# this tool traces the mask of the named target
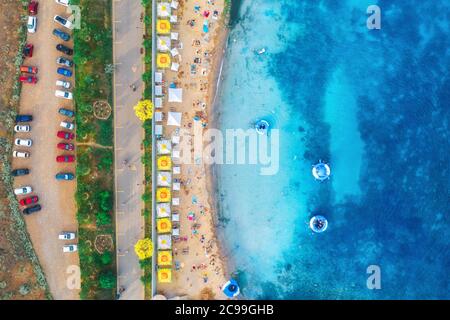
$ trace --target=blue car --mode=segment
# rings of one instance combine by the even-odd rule
[[[71,110],[63,108],[61,108],[57,111],[61,114],[68,117],[74,117],[75,113]]]
[[[32,115],[17,115],[16,118],[16,122],[31,122],[33,119]]]
[[[73,180],[75,176],[73,175],[75,174],[69,173],[59,173],[57,174],[56,175],[56,179],[59,180]]]
[[[72,71],[65,68],[61,68],[61,67],[57,69],[57,73],[64,76],[69,77],[73,76],[72,75]]]
[[[67,33],[59,29],[54,29],[53,31],[53,35],[54,35],[65,41],[69,41],[70,39],[70,35]]]

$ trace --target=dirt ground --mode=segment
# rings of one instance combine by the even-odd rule
[[[37,196],[42,207],[42,211],[25,217],[26,224],[34,247],[44,271],[50,288],[51,293],[54,299],[79,299],[79,289],[70,289],[67,284],[72,274],[68,268],[72,266],[79,267],[78,253],[62,253],[63,244],[76,243],[76,241],[66,241],[58,240],[58,234],[62,231],[77,231],[76,210],[74,196],[77,181],[56,181],[55,176],[58,172],[70,172],[75,173],[75,163],[67,164],[56,163],[56,156],[70,153],[57,149],[56,144],[61,141],[56,135],[57,131],[62,129],[58,124],[66,118],[58,114],[58,108],[63,107],[73,110],[72,101],[56,98],[54,94],[56,87],[56,80],[65,78],[56,74],[56,57],[65,56],[54,48],[59,42],[73,48],[73,42],[65,43],[51,33],[55,27],[68,31],[63,27],[57,25],[53,20],[54,15],[58,14],[64,17],[70,15],[65,12],[65,7],[58,5],[53,1],[39,1],[37,29],[36,34],[29,34],[27,42],[34,44],[34,53],[32,58],[26,58],[25,65],[36,66],[39,70],[37,75],[38,81],[37,85],[24,84],[20,100],[20,114],[32,114],[34,118],[31,124],[31,132],[18,134],[15,136],[33,139],[33,145],[29,150],[32,156],[28,159],[14,159],[12,168],[27,167],[32,171],[30,175],[16,179],[14,185],[19,186],[30,185]],[[24,150],[24,147],[16,147],[15,150]],[[74,85],[74,78],[69,80]]]
[[[17,221],[11,212],[3,180],[0,180],[0,300],[25,299],[46,299],[45,280],[37,262],[33,265],[30,256],[35,257],[32,248],[26,248],[29,241]],[[14,62],[19,46],[19,34],[18,29],[21,24],[20,17],[24,12],[16,0],[1,0],[0,5],[0,66],[0,110],[1,114],[0,129],[0,137],[6,141],[11,140],[10,132],[4,124],[4,113],[13,109],[17,103],[12,100],[15,69]],[[4,145],[2,145],[0,152],[4,152]],[[1,163],[0,172],[5,164]]]

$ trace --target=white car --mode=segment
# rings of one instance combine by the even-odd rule
[[[76,252],[77,250],[77,245],[73,244],[71,245],[64,245],[63,250],[64,253]]]
[[[66,91],[56,90],[55,92],[55,96],[58,97],[70,100],[74,99],[73,98],[73,94],[70,92]]]
[[[62,121],[60,124],[60,126],[66,129],[73,130],[74,128],[74,124],[70,122]]]
[[[55,0],[56,3],[67,7],[69,4],[69,0]]]
[[[30,132],[31,128],[29,125],[17,125],[15,126],[14,127],[14,131],[17,132]]]
[[[57,80],[56,82],[56,86],[62,87],[66,89],[69,89],[71,87],[71,83],[67,81],[61,80]]]
[[[13,151],[13,157],[18,158],[27,158],[31,155],[30,154],[29,152],[19,151]]]
[[[72,22],[58,15],[55,15],[54,17],[54,21],[63,26],[71,30],[72,28],[73,30],[73,26]]]
[[[37,28],[37,18],[34,16],[29,16],[27,22],[27,28],[29,33],[35,33]]]
[[[16,146],[20,146],[31,147],[32,145],[32,140],[30,139],[21,139],[17,138],[16,140],[15,138],[15,144]]]
[[[76,234],[73,232],[61,232],[58,237],[61,240],[72,240],[76,238]]]
[[[23,195],[30,194],[32,191],[32,187],[28,186],[24,186],[26,187],[22,187],[14,189],[14,194],[17,195]]]

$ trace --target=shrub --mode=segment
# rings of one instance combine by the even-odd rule
[[[107,271],[100,274],[99,279],[99,284],[100,288],[105,289],[112,289],[116,287],[116,278],[111,271]]]
[[[112,261],[112,256],[111,252],[107,251],[105,252],[101,255],[100,259],[102,263],[102,264],[107,265],[109,265]]]
[[[96,225],[98,226],[102,226],[111,224],[112,220],[110,214],[109,214],[106,212],[98,212],[96,215]]]

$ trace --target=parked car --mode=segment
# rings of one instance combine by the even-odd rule
[[[28,175],[30,171],[28,170],[30,169],[24,168],[22,169],[16,169],[11,172],[12,176],[16,176],[14,177]]]
[[[31,122],[33,120],[33,116],[31,115],[17,115],[16,118],[16,122]]]
[[[72,67],[73,65],[73,61],[63,57],[58,57],[56,61],[57,64],[69,67]]]
[[[69,4],[69,0],[55,0],[56,3],[67,7]]]
[[[14,131],[17,132],[30,132],[31,128],[29,125],[17,125],[15,126],[14,127]]]
[[[73,151],[74,149],[74,145],[70,143],[58,143],[57,146],[58,150],[59,149],[70,151]]]
[[[30,57],[30,59],[33,55],[33,51],[34,47],[33,44],[26,44],[23,50],[23,56],[26,57]]]
[[[62,138],[60,139],[71,140],[74,138],[74,134],[70,132],[62,131],[58,131],[57,133],[57,137]]]
[[[24,198],[19,201],[20,205],[25,206],[32,204],[33,204],[37,203],[39,199],[38,196],[33,196],[25,198]]]
[[[21,151],[13,151],[13,157],[18,158],[29,158],[30,154],[29,152]]]
[[[55,96],[61,98],[67,99],[68,100],[72,100],[73,98],[73,96],[71,92],[66,91],[56,90],[55,92]]]
[[[77,250],[77,245],[73,244],[71,245],[64,245],[63,250],[64,253],[69,253],[78,251]]]
[[[20,82],[25,83],[36,84],[37,82],[37,77],[33,76],[20,76],[19,79]]]
[[[32,213],[40,211],[42,209],[41,206],[42,205],[37,204],[37,205],[30,207],[26,208],[23,210],[23,214],[28,215]]]
[[[74,111],[68,109],[62,108],[61,107],[58,111],[60,114],[68,117],[74,117],[75,114]]]
[[[65,54],[70,56],[73,55],[73,49],[70,48],[62,44],[57,44],[56,47],[57,50],[61,52],[65,53]]]
[[[56,36],[65,41],[69,41],[70,39],[70,35],[67,33],[59,29],[55,28],[52,33]]]
[[[17,195],[23,195],[30,194],[32,191],[32,187],[28,186],[23,186],[25,187],[21,187],[14,189],[14,194]]]
[[[29,66],[21,66],[20,68],[20,72],[33,74],[37,74],[38,70],[37,67]]]
[[[73,180],[75,176],[73,175],[75,174],[69,173],[60,173],[56,174],[56,180]]]
[[[56,86],[62,87],[66,89],[69,89],[71,87],[71,83],[67,81],[61,80],[57,80],[56,82]]]
[[[54,21],[63,26],[69,29],[72,29],[73,27],[72,23],[68,20],[58,15],[55,15],[54,17]]]
[[[27,29],[29,33],[35,33],[37,29],[37,18],[34,16],[29,16],[27,22]]]
[[[58,236],[58,239],[61,240],[74,240],[76,238],[76,234],[74,232],[70,232],[64,231],[65,232],[61,232]]]
[[[29,15],[37,15],[38,11],[38,2],[36,1],[31,1],[28,6],[28,9]]]
[[[65,68],[61,68],[61,67],[57,69],[57,73],[64,76],[69,77],[73,76],[72,75],[72,71]]]
[[[15,144],[16,146],[20,146],[31,147],[32,145],[32,140],[30,139],[22,139],[16,138],[15,140]]]
[[[73,130],[74,128],[74,124],[70,122],[62,121],[60,124],[60,126],[66,129]]]
[[[57,156],[56,159],[57,162],[74,162],[75,160],[75,156],[71,155],[60,155],[62,156]]]

